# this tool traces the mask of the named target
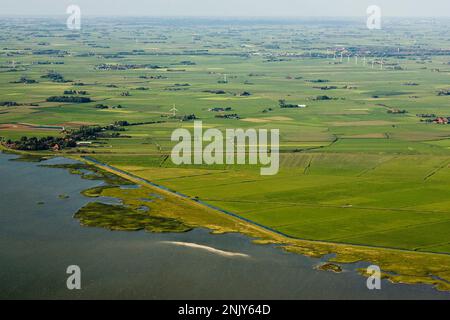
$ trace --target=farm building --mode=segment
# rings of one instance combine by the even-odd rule
[[[449,119],[444,117],[440,117],[436,118],[433,122],[439,124],[447,124],[449,123]]]

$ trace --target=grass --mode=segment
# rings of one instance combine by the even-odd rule
[[[342,268],[338,265],[331,263],[326,263],[318,266],[317,269],[325,271],[329,271],[331,272],[338,273],[342,272]]]
[[[186,232],[192,229],[188,226],[183,224],[178,221],[173,219],[157,217],[122,206],[93,202],[95,203],[89,203],[78,211],[74,217],[80,220],[80,223],[85,226],[98,227],[106,228],[110,230],[131,231],[145,230],[151,232]]]

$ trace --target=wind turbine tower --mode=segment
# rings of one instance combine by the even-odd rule
[[[178,112],[178,108],[177,110],[174,104],[171,110],[170,108],[170,110],[172,113],[173,117],[176,117],[176,112]]]

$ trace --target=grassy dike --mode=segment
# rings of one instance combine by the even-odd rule
[[[193,200],[181,197],[171,192],[150,186],[129,175],[106,168],[101,168],[95,164],[86,162],[83,158],[71,155],[70,158],[83,162],[81,165],[61,165],[49,166],[69,169],[72,174],[80,174],[83,178],[107,181],[105,186],[95,187],[82,192],[86,196],[95,198],[102,196],[120,199],[123,205],[108,205],[97,202],[91,203],[79,210],[74,216],[85,226],[101,227],[113,230],[133,231],[142,229],[153,232],[184,232],[199,227],[207,228],[216,234],[235,232],[241,233],[253,238],[255,244],[275,244],[289,252],[318,258],[328,254],[336,254],[324,265],[333,267],[333,271],[345,269],[345,264],[366,261],[380,266],[384,278],[396,283],[433,285],[436,289],[443,291],[450,291],[450,255],[446,254],[424,253],[405,250],[342,244],[328,242],[304,240],[289,238],[207,207]],[[22,159],[53,156],[55,154],[47,154],[20,152],[10,152],[22,156]],[[138,184],[139,188],[123,189],[118,186],[125,184]],[[361,275],[368,276],[364,270],[359,270]],[[81,169],[85,169],[94,173],[83,173]],[[142,206],[150,209],[142,212]],[[317,269],[330,271],[328,267]],[[0,150],[6,150],[1,146]]]

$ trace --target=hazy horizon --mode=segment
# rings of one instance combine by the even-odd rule
[[[66,8],[72,4],[79,5],[84,16],[130,16],[163,17],[240,17],[280,18],[285,17],[293,18],[316,17],[339,17],[346,18],[366,16],[366,10],[369,5],[378,5],[382,10],[382,15],[388,17],[450,17],[450,0],[430,0],[426,1],[418,0],[317,0],[313,1],[309,0],[229,0],[225,1],[221,0],[98,0],[94,1],[86,0],[39,0],[39,4],[34,0],[1,0],[0,9],[0,16],[46,16],[65,15]]]

